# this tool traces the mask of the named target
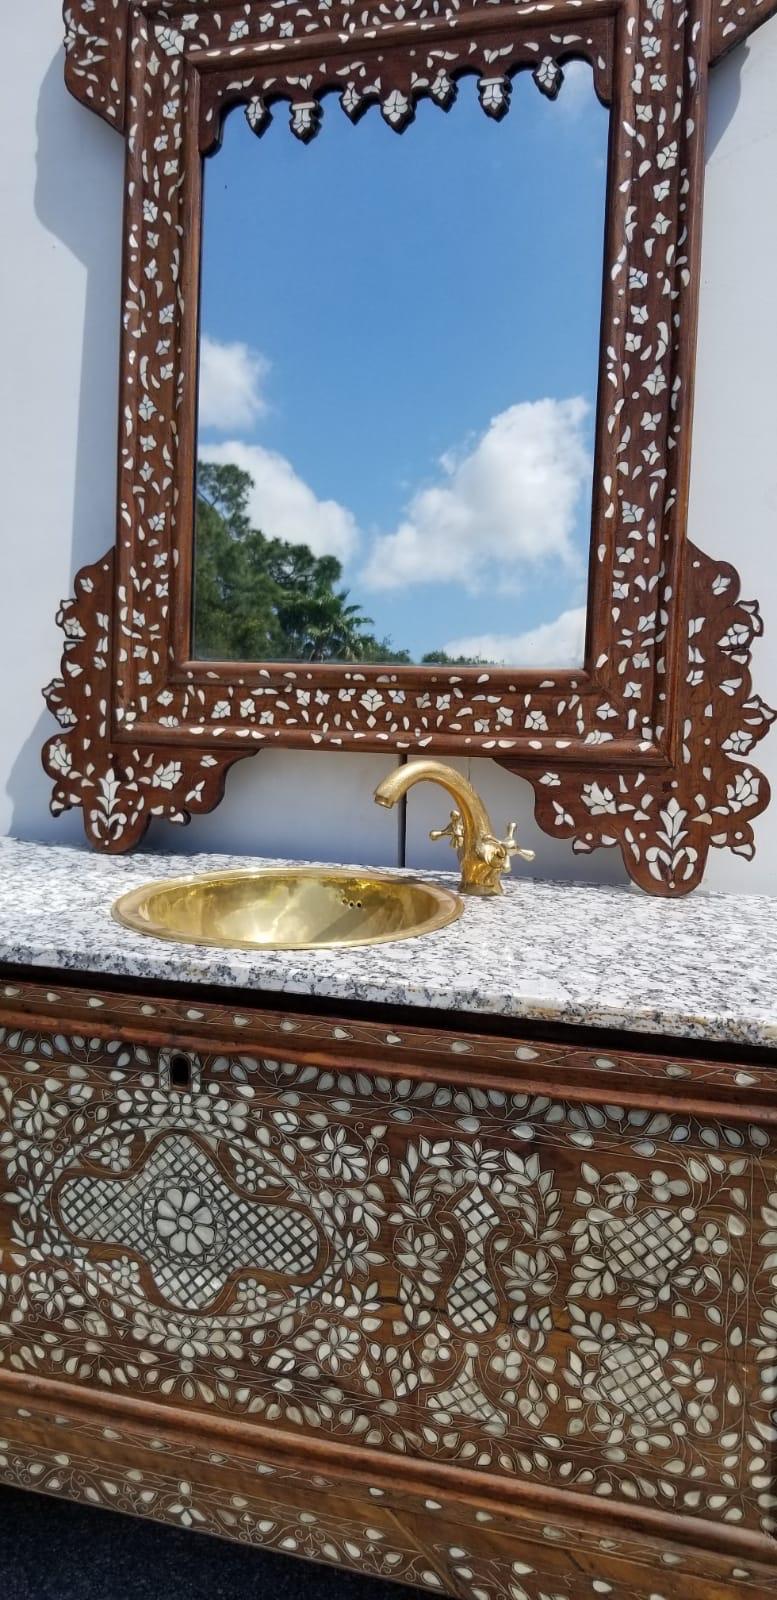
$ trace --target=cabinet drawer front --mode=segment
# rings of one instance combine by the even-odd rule
[[[124,1021],[122,1037],[9,1026],[0,1045],[0,1369],[133,1397],[453,1466],[774,1534],[774,1398],[777,1332],[777,1162],[767,1094],[760,1124],[736,1100],[690,1111],[676,1096],[649,1110],[638,1096],[565,1096],[561,1075],[546,1093],[519,1076],[478,1088],[479,1055],[471,1053],[466,1074],[420,1071],[412,1040],[397,1059],[322,1064],[294,1022],[284,1056],[237,1048],[176,1049],[135,1039]]]

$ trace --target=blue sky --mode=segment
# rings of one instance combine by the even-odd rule
[[[594,97],[589,67],[573,64],[556,103],[548,102],[525,72],[514,81],[511,111],[498,125],[481,111],[473,78],[463,81],[450,113],[422,101],[413,124],[399,137],[373,106],[355,128],[329,96],[318,136],[305,147],[289,133],[287,105],[278,105],[267,133],[258,141],[239,111],[228,117],[222,149],[206,163],[201,331],[202,339],[200,453],[214,460],[236,460],[256,478],[253,518],[263,531],[330,550],[343,560],[346,583],[381,635],[414,652],[479,641],[487,658],[542,666],[579,659],[589,537],[592,445],[601,291],[607,114]]]

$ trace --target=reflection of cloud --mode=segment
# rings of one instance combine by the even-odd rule
[[[584,398],[519,403],[496,415],[470,452],[442,458],[443,481],[413,494],[406,516],[394,533],[377,538],[361,577],[371,589],[394,589],[421,582],[458,581],[472,591],[489,580],[503,590],[516,587],[523,567],[551,559],[571,564],[575,557],[571,541],[577,502],[590,471],[590,458],[581,433],[589,408]]]
[[[593,85],[593,72],[589,62],[582,60],[570,60],[563,65],[563,80],[557,102],[558,106],[570,116],[575,117],[585,110],[601,111],[606,116],[596,97]]]
[[[267,403],[262,390],[270,365],[266,358],[243,342],[223,343],[203,334],[200,345],[199,426],[220,431],[248,427],[267,411]]]
[[[545,623],[516,636],[487,634],[458,638],[449,642],[444,646],[446,653],[454,657],[465,656],[496,664],[544,669],[581,666],[584,658],[586,607],[580,606],[563,612],[551,622]]]
[[[248,510],[252,525],[265,533],[268,538],[276,537],[294,543],[306,543],[316,555],[331,554],[346,562],[355,553],[359,540],[359,530],[353,514],[335,500],[319,500],[311,489],[298,475],[285,457],[260,445],[234,440],[216,444],[201,444],[198,452],[201,459],[218,464],[232,463],[248,473],[253,481]]]

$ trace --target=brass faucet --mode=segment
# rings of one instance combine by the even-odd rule
[[[438,761],[428,759],[415,761],[397,768],[376,787],[374,799],[382,806],[391,807],[416,783],[427,780],[441,784],[457,803],[457,808],[451,811],[448,826],[430,833],[431,840],[447,838],[457,853],[461,869],[460,893],[489,897],[503,892],[501,877],[510,870],[511,856],[516,855],[527,861],[534,860],[534,852],[520,847],[515,840],[515,823],[511,824],[503,841],[495,837],[489,815],[481,799],[469,781],[452,768]]]

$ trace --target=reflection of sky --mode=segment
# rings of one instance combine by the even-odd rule
[[[450,114],[422,101],[413,124],[398,138],[373,107],[356,129],[329,97],[318,136],[305,147],[289,133],[287,106],[276,106],[270,130],[258,142],[239,112],[228,117],[222,150],[207,164],[201,327],[218,344],[244,343],[270,364],[254,376],[266,404],[220,428],[202,427],[200,448],[223,459],[234,440],[280,454],[319,501],[336,501],[346,517],[332,536],[347,551],[346,581],[381,635],[416,652],[480,634],[516,635],[549,623],[584,600],[601,278],[607,115],[594,98],[588,67],[573,66],[555,105],[540,95],[527,73],[516,77],[509,116],[499,125],[483,115],[472,80],[464,80]],[[502,452],[476,449],[493,419],[521,402],[573,402],[579,396],[590,406],[515,413],[501,427]],[[376,540],[396,530],[404,518],[411,523],[410,553]],[[520,503],[521,532],[513,539],[505,501]],[[490,503],[489,463],[509,475]],[[457,581],[456,541],[461,533],[466,582]],[[394,587],[375,586],[375,574],[395,566]],[[298,540],[307,541],[305,502],[300,497]],[[316,522],[319,545],[328,538],[326,516]],[[427,549],[433,570],[425,577],[423,551]]]

